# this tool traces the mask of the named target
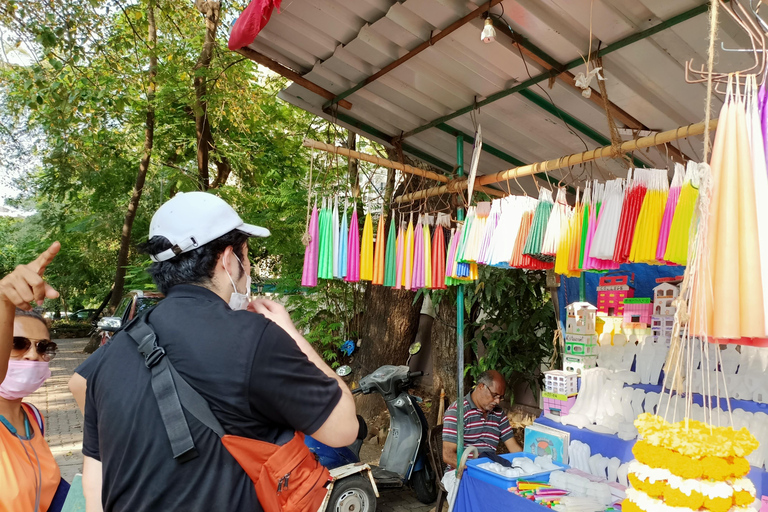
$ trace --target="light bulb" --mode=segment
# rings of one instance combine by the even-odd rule
[[[484,27],[481,36],[481,40],[485,43],[490,43],[495,41],[496,36],[496,32],[493,26],[493,20],[489,17],[485,19]]]

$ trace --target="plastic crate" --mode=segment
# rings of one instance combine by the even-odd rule
[[[578,392],[578,374],[574,372],[569,372],[561,370],[551,370],[545,372],[545,390],[548,392],[564,395],[571,395]]]
[[[518,478],[525,481],[549,482],[549,476],[554,470],[524,476],[517,478],[509,478],[484,469],[478,466],[491,460],[482,456],[481,458],[467,460],[467,465],[466,470],[469,475],[485,482],[501,488],[506,489],[517,485]],[[504,454],[499,456],[510,461],[518,457],[527,457],[533,461],[536,457],[532,454],[524,452],[510,454]],[[554,462],[561,470],[569,469],[569,466]]]

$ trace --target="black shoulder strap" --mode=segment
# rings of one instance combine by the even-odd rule
[[[138,346],[138,351],[144,356],[146,365],[152,372],[151,383],[173,452],[174,458],[183,463],[198,456],[182,407],[222,438],[224,434],[222,427],[211,411],[207,401],[179,375],[166,355],[165,350],[158,345],[156,334],[146,321],[148,311],[133,320],[124,330]]]

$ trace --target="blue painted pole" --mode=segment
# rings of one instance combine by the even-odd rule
[[[457,462],[461,460],[463,451],[464,435],[464,426],[463,422],[464,414],[464,410],[463,406],[464,398],[463,380],[464,378],[464,285],[460,284],[457,287],[457,300],[456,304],[457,310],[457,414]],[[464,176],[464,138],[462,133],[456,137],[457,165],[457,176]],[[464,208],[457,208],[457,219],[460,221],[464,220]]]

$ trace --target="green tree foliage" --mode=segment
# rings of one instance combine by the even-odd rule
[[[65,297],[86,296],[88,304],[98,304],[111,287],[123,218],[143,150],[146,107],[147,23],[144,2],[96,1],[71,3],[60,0],[11,1],[0,7],[0,24],[5,47],[29,48],[32,54],[26,62],[7,63],[0,68],[0,140],[11,146],[31,142],[32,150],[17,157],[34,169],[23,181],[26,197],[33,198],[36,215],[20,222],[17,249],[7,255],[3,250],[2,265],[13,265],[57,238],[65,247],[49,272],[53,283],[65,288]],[[331,131],[326,123],[277,99],[277,93],[286,82],[225,48],[226,30],[240,6],[226,5],[233,11],[224,13],[209,68],[195,69],[205,34],[205,23],[196,7],[162,0],[157,3],[158,47],[157,103],[153,158],[133,231],[129,268],[129,285],[147,283],[140,271],[149,261],[134,249],[147,235],[152,211],[175,193],[199,189],[194,110],[196,99],[193,83],[196,76],[205,78],[208,118],[215,147],[211,152],[211,188],[234,205],[246,221],[270,227],[273,237],[252,241],[252,254],[261,275],[297,282],[300,277],[304,249],[301,240],[306,218],[308,152],[300,148],[305,136],[340,144],[346,134]],[[316,188],[339,182],[346,166],[332,162],[315,168]],[[218,163],[227,160],[230,174],[221,177]],[[0,167],[20,163],[0,159]]]
[[[508,382],[525,381],[535,390],[540,389],[542,363],[548,361],[552,354],[552,342],[556,325],[553,305],[546,287],[546,273],[539,271],[529,271],[517,269],[500,269],[481,265],[479,282],[473,287],[467,286],[468,291],[466,307],[471,319],[471,345],[478,359],[467,369],[475,379],[483,370],[494,369],[502,373]],[[482,344],[484,355],[479,349]]]

